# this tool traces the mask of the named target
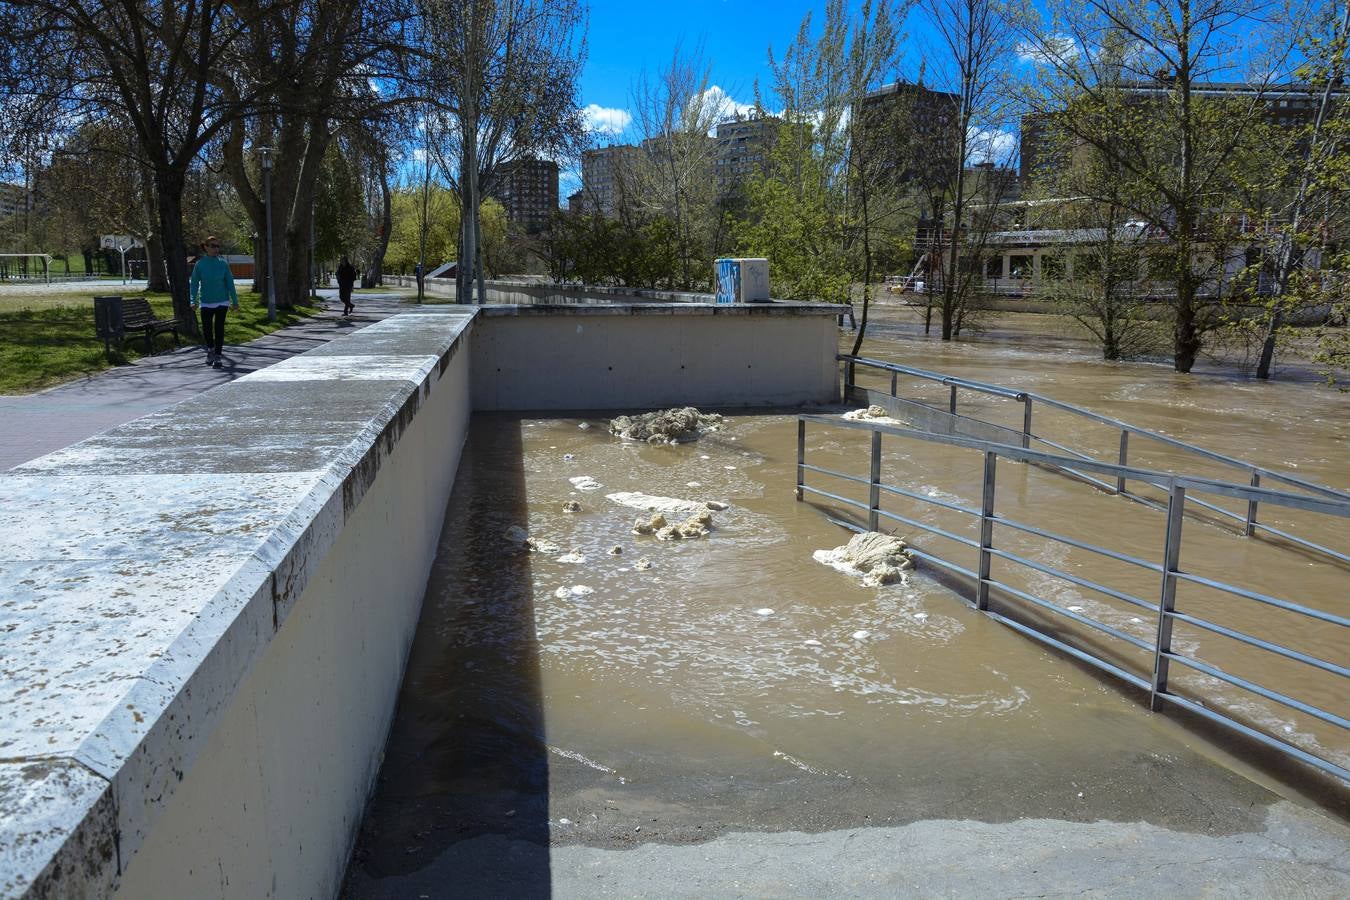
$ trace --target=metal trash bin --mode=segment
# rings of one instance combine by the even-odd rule
[[[123,298],[119,295],[94,297],[94,308],[96,335],[104,339],[105,345],[105,355],[110,354],[110,342],[115,340],[120,347],[124,337],[125,325]]]

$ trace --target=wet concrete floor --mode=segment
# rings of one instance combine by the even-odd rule
[[[1139,695],[1027,640],[965,606],[968,589],[922,567],[907,584],[873,589],[811,560],[812,551],[841,545],[850,536],[814,505],[794,502],[795,415],[737,415],[696,443],[658,448],[611,438],[604,418],[476,417],[457,479],[379,783],[349,871],[345,897],[813,895],[830,883],[847,895],[1016,894],[1039,885],[1146,894],[1165,884],[1183,891],[1222,875],[1222,868],[1190,870],[1188,883],[1141,879],[1159,857],[1144,845],[1168,846],[1171,854],[1244,858],[1278,882],[1332,897],[1349,885],[1346,832],[1337,824],[1279,799],[1298,795],[1225,751],[1226,741],[1145,709]],[[1178,378],[1156,367],[1102,366],[1080,349],[944,348],[893,337],[868,346],[866,354],[1036,390],[1271,465],[1287,460],[1312,478],[1344,488],[1346,399],[1322,389]],[[1061,476],[1009,465],[1002,474],[1009,511],[1032,520],[1043,505],[1060,509],[1057,531],[1099,541],[1104,525],[1123,551],[1156,557],[1161,517],[1143,506],[1081,490]],[[1346,613],[1345,572],[1199,522],[1186,533],[1187,564],[1299,588],[1301,601]],[[630,534],[637,512],[606,498],[620,491],[730,503],[705,539],[668,543]],[[913,491],[969,503],[978,463],[896,441],[886,446],[886,468]],[[1009,569],[1006,577],[1126,629],[1152,629],[1125,608],[1070,586],[1023,580]],[[1251,720],[1338,760],[1348,751],[1323,729],[1258,703],[1244,710]],[[865,437],[813,431],[807,443],[816,464],[865,472]],[[1332,708],[1346,699],[1331,683],[1279,669],[1274,675]],[[524,552],[503,536],[512,524],[559,546],[558,552]],[[1343,663],[1344,640],[1323,646],[1291,625],[1289,638]],[[1246,659],[1192,634],[1192,649],[1238,667]],[[1157,580],[1122,571],[1111,584],[1152,597]],[[1195,679],[1178,685],[1229,706],[1246,701]],[[1301,842],[1303,863],[1262,851],[1280,836]],[[944,834],[985,848],[976,860],[945,843]],[[1237,627],[1258,627],[1261,610],[1236,614]],[[1063,554],[1052,561],[1069,570],[1088,562]],[[1026,873],[1027,860],[1044,860],[1041,881]],[[924,537],[913,539],[932,552],[956,552]],[[920,521],[948,524],[939,514],[920,509]],[[1219,602],[1196,594],[1195,609]]]

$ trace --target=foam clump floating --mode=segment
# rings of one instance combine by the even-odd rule
[[[557,544],[545,539],[531,537],[523,526],[517,525],[510,525],[503,533],[504,540],[519,545],[524,549],[531,552],[550,553],[557,553],[561,549]]]
[[[671,541],[700,538],[710,534],[713,522],[711,512],[705,509],[690,516],[682,522],[670,524],[663,514],[657,513],[649,518],[640,518],[636,520],[632,530],[636,535],[654,535],[658,540]]]
[[[626,440],[642,441],[659,445],[669,445],[697,440],[702,434],[719,431],[723,424],[723,416],[716,414],[705,414],[693,407],[684,407],[637,415],[615,417],[610,423],[610,432]]]
[[[813,555],[813,559],[844,573],[861,577],[864,585],[874,587],[907,581],[906,573],[914,568],[914,563],[907,545],[901,538],[876,532],[865,532],[854,536],[847,544],[830,550],[817,550]]]
[[[886,409],[877,405],[871,405],[864,409],[858,409],[843,413],[841,418],[857,421],[872,421],[886,424],[903,425],[909,425],[906,421],[891,416]]]
[[[639,492],[617,492],[606,495],[606,499],[618,505],[651,513],[657,513],[668,516],[688,516],[697,514],[706,510],[722,511],[731,507],[728,502],[713,500],[693,500],[644,494]]]

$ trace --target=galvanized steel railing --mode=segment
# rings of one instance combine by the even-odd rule
[[[902,375],[946,385],[950,390],[947,413],[1005,432],[1009,438],[1018,438],[1023,448],[1029,448],[1034,441],[1074,457],[1073,464],[1057,466],[1107,491],[1161,509],[1163,505],[1127,491],[1126,478],[1117,477],[1114,483],[1092,477],[1080,461],[1096,461],[1091,455],[1032,432],[1033,408],[1037,403],[1119,431],[1117,466],[1128,466],[1130,436],[1145,438],[1208,461],[1242,470],[1254,489],[1263,483],[1276,482],[1322,497],[1350,502],[1350,494],[1201,447],[1043,395],[867,358],[839,355],[839,360],[844,362],[844,388],[846,398],[851,388],[860,388],[855,379],[855,368],[860,366],[890,373],[890,397],[898,400],[898,377]],[[1195,505],[1240,523],[1244,536],[1253,536],[1258,530],[1349,564],[1350,556],[1289,532],[1257,521],[1260,499],[1254,496],[1248,500],[1244,515],[1201,500],[1191,500]],[[959,389],[1023,403],[1022,431],[957,414]],[[1149,485],[1164,491],[1169,490],[1167,481],[1146,481]]]
[[[972,580],[975,606],[985,614],[1019,632],[1148,692],[1152,710],[1172,703],[1350,783],[1350,770],[1167,689],[1170,667],[1175,663],[1343,729],[1350,730],[1348,719],[1180,652],[1172,645],[1173,623],[1180,622],[1343,678],[1350,678],[1350,668],[1176,609],[1177,584],[1194,583],[1334,627],[1350,628],[1350,618],[1187,572],[1179,567],[1186,502],[1197,502],[1188,492],[1210,494],[1350,519],[1350,501],[1333,497],[1311,496],[1053,454],[1005,443],[816,415],[799,415],[795,495],[800,502],[807,493],[867,512],[867,530],[877,530],[883,518],[913,527],[976,550],[975,567],[970,568],[911,547],[917,559]],[[1073,468],[1114,480],[1119,486],[1134,480],[1167,488],[1166,525],[1159,561],[1138,558],[1014,520],[996,512],[996,475],[998,458],[1052,468]],[[933,498],[883,482],[881,469],[883,436],[970,449],[984,454],[980,508]],[[1153,572],[1161,578],[1157,599],[1141,598],[994,546],[995,524]],[[1147,640],[991,577],[991,564],[994,557],[1018,564],[1149,612],[1157,622],[1153,641]],[[1148,678],[989,608],[991,588],[1146,652],[1152,657],[1152,674]],[[809,464],[806,459],[806,425],[871,432],[870,476],[865,478]],[[905,498],[979,519],[978,540],[881,508],[882,493]],[[810,472],[867,486],[867,504],[806,484],[806,473]],[[863,529],[846,521],[839,523],[855,530]]]

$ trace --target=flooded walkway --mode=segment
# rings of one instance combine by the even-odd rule
[[[921,569],[907,584],[872,589],[810,560],[813,551],[843,544],[848,536],[811,505],[794,502],[795,415],[737,415],[696,443],[660,448],[613,439],[603,418],[538,419],[476,416],[449,508],[380,781],[348,874],[346,897],[613,895],[634,896],[1005,893],[1114,886],[1117,893],[1154,893],[1159,884],[1188,894],[1252,861],[1252,887],[1289,883],[1328,897],[1350,889],[1346,831],[1216,761],[1223,749],[1168,717],[1151,714],[1135,696],[965,607],[949,585]],[[1184,379],[1150,367],[1100,365],[1074,349],[1034,354],[1012,348],[940,348],[877,340],[866,354],[1035,390],[1169,433],[1274,466],[1288,460],[1306,477],[1344,488],[1347,399],[1324,389]],[[638,512],[607,497],[621,491],[728,504],[706,538],[668,543],[630,533]],[[919,465],[897,446],[887,465],[912,467],[925,490],[959,492],[954,473]],[[1304,584],[1345,604],[1344,577],[1318,571]],[[526,552],[504,536],[515,525],[557,552]],[[1171,881],[1132,881],[1170,860],[1183,867]],[[1027,859],[1042,859],[1051,882],[1027,874]],[[1217,856],[1230,860],[1207,868],[1194,861]],[[1344,661],[1346,647],[1322,651]]]

